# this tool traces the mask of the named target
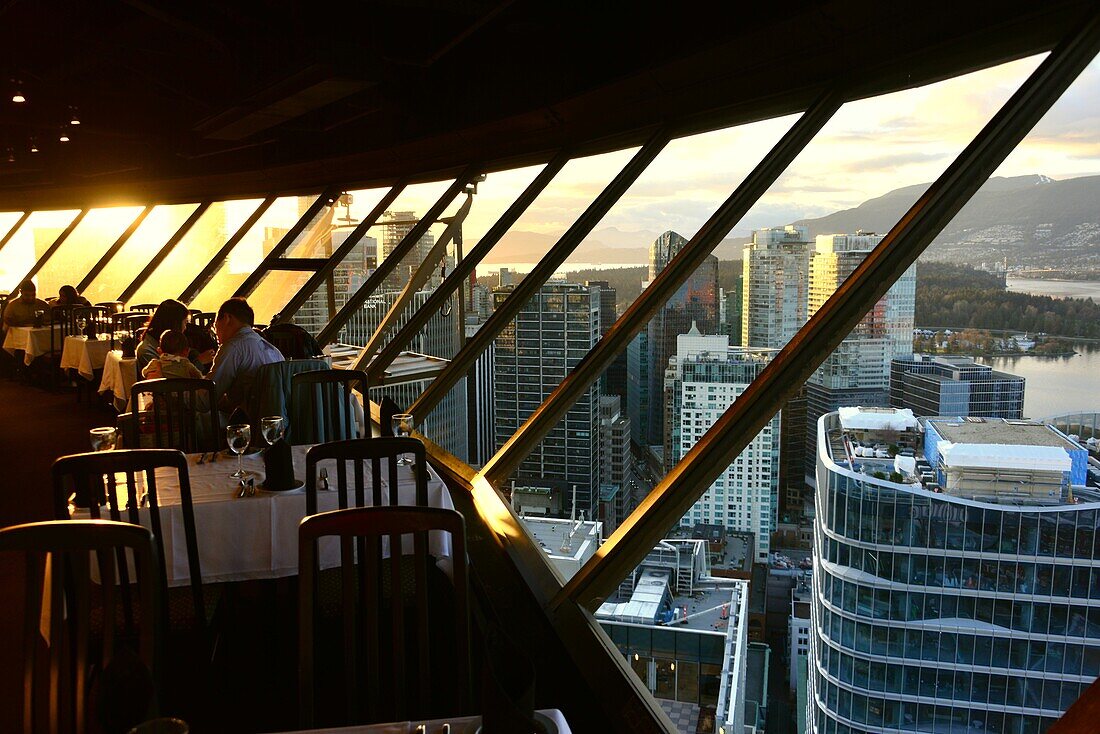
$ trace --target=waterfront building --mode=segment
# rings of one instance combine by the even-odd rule
[[[1100,492],[1085,487],[1087,458],[1083,448],[1053,427],[1039,422],[958,417],[918,421],[910,410],[844,408],[819,419],[815,556],[807,717],[814,732],[893,732],[897,731],[1044,732],[1100,673]]]
[[[909,408],[921,416],[960,415],[979,417],[1019,419],[1023,417],[1025,382],[1023,377],[993,370],[990,366],[977,363],[971,356],[940,356],[916,354],[909,357],[895,358],[890,365],[890,407]]]
[[[772,350],[751,350],[728,346],[727,335],[704,335],[693,325],[690,331],[678,338],[678,348],[665,375],[666,437],[664,455],[666,473],[688,452],[765,367],[772,356]],[[780,417],[776,415],[682,518],[681,525],[693,526],[701,523],[721,525],[729,529],[754,533],[756,560],[767,562],[771,535],[778,525],[778,493]]]
[[[585,286],[573,283],[557,282],[545,284],[495,340],[494,376],[495,448],[499,449],[529,416],[578,364],[599,338],[600,316],[598,296]],[[577,516],[582,510],[588,520],[596,517],[601,474],[600,405],[598,382],[589,386],[560,422],[530,453],[513,476],[520,483],[548,488],[561,499],[558,505],[564,515],[572,512],[572,488],[577,488]],[[498,307],[510,293],[510,289],[497,289],[493,294]]]

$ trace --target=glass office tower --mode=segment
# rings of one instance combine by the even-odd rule
[[[1034,734],[1045,731],[1100,673],[1100,504],[1100,494],[1084,485],[1083,449],[1054,428],[1030,422],[947,419],[917,423],[910,411],[845,409],[823,416],[819,423],[818,480],[807,718],[814,732],[994,732]]]

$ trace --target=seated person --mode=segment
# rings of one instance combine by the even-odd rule
[[[63,285],[59,290],[59,296],[50,301],[52,306],[79,306],[88,307],[92,305],[87,299],[77,293],[76,289],[71,285]]]
[[[215,331],[220,346],[215,356],[209,376],[215,381],[219,410],[227,414],[247,405],[257,369],[266,364],[284,361],[282,353],[252,329],[255,319],[253,310],[244,298],[231,298],[223,303],[216,314]]]
[[[21,283],[18,287],[19,297],[10,300],[3,314],[3,322],[6,327],[19,326],[33,326],[36,319],[35,312],[41,311],[48,315],[50,308],[49,304],[42,300],[37,298],[37,292],[35,284],[29,280]]]
[[[135,349],[136,371],[142,375],[146,366],[157,357],[160,336],[166,329],[185,333],[189,324],[189,315],[187,307],[182,303],[173,299],[167,299],[161,303],[149,318],[140,340]],[[205,372],[213,358],[215,349],[202,352],[189,352],[191,361],[201,372]]]
[[[158,357],[151,360],[142,371],[142,376],[148,379],[176,377],[198,379],[203,377],[202,373],[189,359],[190,346],[187,339],[183,333],[172,330],[165,330],[160,336],[158,351]]]

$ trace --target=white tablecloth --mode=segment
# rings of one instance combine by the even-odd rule
[[[103,368],[103,373],[98,393],[113,393],[116,408],[120,410],[126,409],[130,398],[130,390],[136,379],[136,358],[123,358],[121,350],[111,350],[106,353]]]
[[[255,473],[257,488],[255,496],[237,498],[238,480],[228,476],[237,466],[236,457],[220,454],[218,460],[197,464],[198,455],[188,455],[188,461],[200,562],[204,583],[296,576],[298,568],[298,525],[307,512],[305,490],[279,493],[264,492],[260,487],[264,475],[262,454],[258,453],[243,458],[244,469]],[[169,586],[184,586],[189,580],[185,537],[175,471],[157,471],[157,484]],[[429,468],[428,502],[431,507],[454,509],[446,486]],[[399,470],[398,496],[400,504],[415,505],[415,487],[411,470],[403,468]],[[429,538],[429,551],[438,558],[450,558],[452,545],[448,534],[434,531]],[[321,543],[320,558],[322,569],[339,564],[339,544],[334,540]],[[295,446],[292,451],[296,479],[304,480],[306,446]],[[319,491],[318,512],[337,509],[337,491]],[[335,486],[337,475],[334,466],[328,466],[330,486]],[[388,499],[389,485],[383,476],[383,498]],[[142,510],[142,524],[149,525],[148,510]],[[364,471],[370,497],[370,467]],[[412,552],[411,538],[406,538],[407,552]],[[388,551],[388,542],[383,541],[384,551]]]
[[[425,734],[439,734],[444,731],[443,725],[449,723],[452,734],[475,734],[481,725],[483,717],[475,716],[427,721],[412,721],[322,729],[302,730],[295,734],[418,734],[418,726],[425,726]],[[554,708],[536,712],[550,721],[556,728],[558,734],[570,734],[571,731],[562,713]],[[524,734],[522,731],[515,734]]]
[[[89,340],[85,335],[66,337],[61,359],[61,368],[66,369],[76,369],[86,380],[93,380],[95,371],[104,368],[107,355],[110,350],[110,341],[106,338]]]
[[[24,351],[24,360],[26,365],[30,365],[37,357],[50,352],[51,342],[51,326],[39,327],[18,326],[9,327],[3,344],[4,349],[13,353],[19,350]]]

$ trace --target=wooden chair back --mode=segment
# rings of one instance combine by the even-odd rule
[[[102,335],[108,335],[111,330],[111,316],[113,312],[106,306],[82,306],[74,308],[73,315],[73,321],[76,332],[80,332],[79,323],[81,319],[85,319],[87,332],[98,338]]]
[[[319,538],[337,536],[341,545],[340,586],[343,623],[341,645],[346,668],[341,679],[345,682],[347,723],[378,720],[398,720],[468,713],[470,700],[470,637],[464,519],[454,510],[420,507],[372,507],[332,511],[304,518],[299,527],[299,706],[301,727],[312,727],[314,715],[314,678],[315,586]],[[452,545],[453,605],[440,605],[438,594],[429,595],[429,578],[441,578],[428,549],[428,535],[432,530],[449,533]],[[450,662],[445,671],[446,685],[433,684],[433,665],[436,680],[440,674],[438,663],[450,653]],[[413,548],[412,563],[403,562],[402,540],[411,534]],[[383,575],[389,575],[389,599],[383,593]],[[382,540],[387,537],[391,554],[384,560]],[[361,710],[365,698],[366,712]]]
[[[115,349],[123,341],[128,338],[138,339],[141,332],[149,318],[148,314],[130,311],[115,312],[111,317],[111,331],[112,335],[111,348]]]
[[[51,354],[59,357],[63,348],[65,339],[69,336],[75,334],[74,312],[76,307],[69,305],[53,306],[49,309],[49,324],[51,328]]]
[[[147,316],[153,314],[159,306],[159,304],[144,303],[146,304],[134,304],[129,306],[128,310],[131,312],[143,313]]]
[[[142,511],[146,511],[155,541],[158,558],[164,563],[168,563],[163,543],[164,536],[156,471],[160,469],[174,472],[178,487],[196,626],[202,628],[206,623],[201,571],[191,489],[186,455],[175,449],[130,449],[76,454],[57,458],[52,467],[54,518],[62,521],[70,517],[69,504],[71,498],[75,507],[86,508],[91,518],[100,519],[106,509],[107,519],[141,525]],[[167,598],[167,569],[162,565],[163,595]],[[123,579],[126,583],[126,569],[122,567]]]
[[[106,301],[104,302],[98,302],[93,304],[94,306],[107,308],[109,313],[112,314],[121,312],[125,310],[125,303],[121,301]]]
[[[289,410],[290,417],[288,435],[291,443],[295,445],[314,444],[351,439],[360,437],[353,410],[352,400],[357,400],[351,391],[357,387],[361,395],[366,395],[367,378],[364,372],[356,370],[327,369],[294,374],[291,379],[291,395]]]
[[[112,729],[124,730],[156,715],[156,674],[161,655],[160,647],[163,599],[160,567],[151,531],[138,525],[98,520],[66,520],[32,523],[0,529],[0,552],[23,552],[26,556],[26,569],[23,653],[24,658],[22,714],[24,734],[41,731],[78,733],[99,730],[95,722],[109,712],[92,712],[93,685],[100,684],[100,702],[130,699],[133,720],[113,721]],[[106,691],[109,670],[124,644],[136,638],[136,657],[150,674],[151,690]],[[100,581],[118,578],[117,570],[127,568],[129,558],[133,559],[141,611],[139,628],[133,628],[134,613],[127,612],[128,627],[120,635],[116,629],[121,588],[131,603],[134,590],[128,584],[92,583],[91,562],[94,554]],[[44,615],[49,620],[48,676],[38,672],[36,648]],[[102,609],[103,631],[92,631],[93,606]],[[46,680],[46,706],[42,706],[41,681]],[[45,709],[47,717],[45,726],[35,718]],[[144,695],[145,707],[137,698]],[[48,567],[42,562],[47,553]]]
[[[196,453],[217,450],[223,446],[224,437],[220,435],[214,381],[197,378],[161,378],[135,382],[131,389],[130,407],[136,419],[139,444],[135,446],[128,441],[128,448],[139,448],[148,442],[148,447],[178,449],[186,453]],[[151,398],[143,403],[141,395],[147,395]]]
[[[216,314],[212,312],[204,312],[200,310],[189,310],[191,323],[195,324],[205,329],[212,329],[216,318]]]
[[[411,468],[415,484],[415,506],[428,507],[427,486],[428,477],[425,448],[421,441],[412,437],[378,437],[331,442],[309,447],[306,456],[306,493],[307,515],[317,514],[317,493],[326,489],[319,485],[318,464],[329,459],[335,462],[336,476],[327,478],[329,490],[338,492],[338,508],[373,506],[399,505],[399,458],[404,455],[412,458]],[[385,470],[387,496],[383,497],[383,465]],[[370,467],[370,482],[368,486],[365,469],[367,462]],[[349,464],[351,479],[349,483]]]

